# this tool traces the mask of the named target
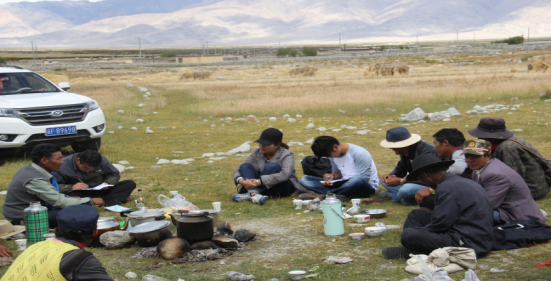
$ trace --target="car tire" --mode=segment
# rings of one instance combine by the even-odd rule
[[[95,138],[97,139],[93,139],[87,140],[83,142],[72,142],[71,146],[75,153],[76,152],[83,152],[87,150],[92,150],[99,151],[99,150],[101,146],[101,138]]]

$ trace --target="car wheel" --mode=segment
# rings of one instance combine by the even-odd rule
[[[92,139],[82,142],[75,142],[71,144],[72,149],[76,152],[82,152],[88,150],[93,150],[97,151],[100,149],[101,145],[101,138],[95,138],[97,139]]]

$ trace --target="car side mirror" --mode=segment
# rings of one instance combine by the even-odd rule
[[[58,84],[58,87],[65,91],[70,90],[70,88],[71,88],[69,83],[65,82],[62,82]]]

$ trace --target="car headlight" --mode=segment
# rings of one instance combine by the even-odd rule
[[[5,108],[0,108],[0,117],[15,117],[15,115],[13,113],[13,109]]]
[[[86,103],[88,107],[88,110],[91,111],[92,111],[99,108],[99,105],[97,101],[93,100],[90,101]]]

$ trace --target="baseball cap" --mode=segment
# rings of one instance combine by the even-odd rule
[[[463,152],[462,154],[483,155],[491,150],[491,143],[485,140],[479,139],[475,140],[471,140],[467,141],[464,143]]]
[[[262,132],[260,138],[254,142],[256,142],[265,145],[270,145],[277,142],[281,142],[283,137],[283,133],[279,130],[274,128],[268,128]]]
[[[86,235],[87,234],[92,234],[97,228],[97,223],[99,216],[99,214],[96,209],[90,206],[86,205],[71,205],[63,208],[58,214],[56,218],[57,219],[58,227],[57,233],[60,235],[64,235],[72,231],[76,231],[80,234]]]

